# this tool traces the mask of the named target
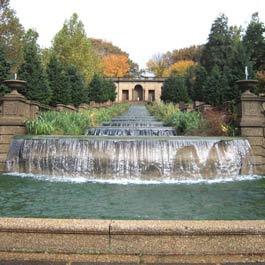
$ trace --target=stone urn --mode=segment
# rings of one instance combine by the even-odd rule
[[[4,80],[3,83],[4,84],[8,86],[11,90],[10,95],[20,95],[17,90],[17,89],[21,88],[25,86],[27,82],[23,80]]]
[[[251,80],[239,80],[235,83],[239,86],[239,89],[241,93],[241,94],[245,92],[245,91],[249,91],[253,92],[253,89],[257,86],[258,82],[258,80],[253,80],[249,79]]]

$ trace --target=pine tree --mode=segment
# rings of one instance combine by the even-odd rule
[[[243,38],[243,42],[245,49],[246,47],[247,54],[248,54],[253,65],[254,71],[263,70],[265,69],[265,39],[264,35],[265,31],[265,27],[263,23],[259,20],[258,13],[254,13],[252,16],[251,22],[249,24],[246,30],[245,36]]]
[[[174,77],[170,77],[164,80],[162,91],[161,94],[161,100],[163,100],[165,102],[170,102],[168,101],[176,102],[175,93],[175,79]]]
[[[84,84],[83,78],[81,74],[79,74],[75,66],[71,65],[67,67],[66,72],[66,76],[70,85],[71,97],[71,103],[75,105],[75,106],[79,106],[81,103],[85,103],[88,102],[88,91]]]
[[[242,47],[240,38],[241,28],[233,27],[228,27],[228,18],[223,14],[215,20],[211,29],[208,40],[203,49],[201,59],[201,65],[205,68],[207,75],[207,81],[201,79],[201,84],[197,85],[204,87],[204,97],[206,102],[220,107],[224,102],[233,100],[237,97],[238,93],[235,83],[237,80],[241,79],[244,72],[245,65],[247,61],[246,55]]]
[[[45,72],[41,64],[39,48],[36,42],[38,35],[35,31],[29,30],[25,35],[25,43],[23,51],[24,59],[24,63],[20,67],[18,71],[18,75],[19,79],[22,79],[28,82],[24,89],[19,91],[20,92],[25,95],[27,99],[34,100],[38,101],[45,104],[49,104],[51,97],[51,91],[47,79]]]
[[[63,70],[63,67],[55,56],[52,56],[49,63],[48,62],[47,71],[47,76],[52,93],[51,105],[56,106],[54,105],[61,104],[69,104],[71,101],[71,91],[70,84]]]
[[[206,92],[207,73],[204,67],[199,64],[194,67],[191,68],[188,73],[186,79],[187,77],[187,85],[189,93],[190,98],[194,101],[205,101],[206,95],[205,90]]]
[[[208,41],[205,45],[202,52],[201,61],[202,66],[204,66],[208,73],[212,70],[215,65],[216,65],[222,70],[227,63],[232,51],[232,41],[228,25],[228,18],[223,14],[216,19],[212,25],[210,34],[209,35]]]
[[[221,107],[225,101],[227,101],[228,90],[230,92],[230,88],[228,84],[228,80],[225,73],[223,73],[217,65],[215,65],[209,75],[207,81],[207,93],[205,98],[206,102],[211,104],[215,106]]]
[[[88,95],[89,101],[94,101],[98,103],[106,101],[104,97],[103,88],[103,80],[99,75],[95,74],[89,86],[89,90]]]
[[[111,79],[104,79],[104,88],[106,95],[107,100],[114,101],[115,101],[116,97],[116,87],[114,83]]]
[[[98,103],[100,103],[105,102],[109,100],[114,101],[116,97],[116,88],[114,83],[113,82],[113,81],[105,79],[102,77],[96,74],[95,74],[89,86],[89,90],[88,95],[89,101],[94,101]]]
[[[166,102],[172,102],[177,103],[181,101],[188,102],[189,100],[186,83],[185,77],[177,76],[175,77],[171,77],[167,78],[164,82],[161,96],[161,100],[165,101]]]

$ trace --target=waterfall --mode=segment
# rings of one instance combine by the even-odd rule
[[[176,136],[176,130],[171,127],[165,127],[162,122],[158,122],[148,112],[144,106],[131,106],[127,112],[109,122],[102,123],[100,127],[89,128],[86,136],[78,137],[54,136],[16,137],[11,145],[7,160],[8,171],[58,177],[83,177],[89,180],[98,179],[159,180],[169,179],[178,181],[185,180],[232,178],[239,175],[249,174],[253,171],[250,156],[251,149],[247,140],[240,138],[220,138],[184,137]]]
[[[17,137],[12,142],[7,161],[7,167],[9,171],[29,173],[53,176],[59,176],[84,177],[88,179],[113,179],[126,178],[131,179],[158,180],[164,178],[168,178],[176,180],[191,179],[201,179],[228,178],[242,174],[250,174],[252,169],[251,163],[249,158],[250,152],[250,146],[247,140],[243,139],[228,138],[220,139],[216,138],[152,137],[97,137],[86,136],[77,138],[67,137],[33,137],[30,139]]]
[[[104,136],[175,136],[177,131],[173,128],[169,127],[139,127],[135,126],[134,128],[129,127],[112,127],[104,126],[106,127],[101,127],[91,128],[87,131],[87,135]]]

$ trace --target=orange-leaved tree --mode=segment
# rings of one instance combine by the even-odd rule
[[[108,55],[103,58],[103,70],[104,76],[109,77],[123,77],[127,75],[130,69],[130,65],[128,61],[128,57],[124,55],[110,54],[112,55]]]
[[[190,67],[195,65],[196,63],[194,61],[190,60],[181,60],[174,63],[174,64],[170,66],[168,70],[170,75],[173,76],[184,76],[187,71]]]

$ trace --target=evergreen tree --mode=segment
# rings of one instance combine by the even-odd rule
[[[67,67],[66,71],[66,75],[68,79],[69,85],[70,83],[71,97],[71,103],[75,105],[75,106],[79,106],[81,103],[85,103],[88,102],[88,92],[86,87],[85,87],[82,75],[78,73],[76,67],[72,65],[71,65]]]
[[[10,90],[6,85],[2,84],[3,81],[7,79],[9,79],[10,75],[10,65],[7,61],[5,55],[5,51],[3,47],[4,46],[0,44],[0,97],[5,95],[6,93],[10,92]]]
[[[214,21],[214,22],[211,28],[211,31],[209,35],[208,41],[205,45],[202,52],[201,61],[202,66],[204,66],[208,73],[212,70],[215,65],[219,67],[221,71],[223,70],[228,61],[232,51],[232,41],[230,33],[228,26],[228,18],[223,14]]]
[[[207,93],[205,97],[206,102],[207,102],[215,106],[221,106],[223,103],[225,99],[225,95],[224,91],[227,89],[227,85],[226,80],[220,69],[217,65],[215,65],[209,75],[207,81]]]
[[[115,101],[116,97],[116,87],[114,83],[111,79],[104,79],[104,86],[107,99],[108,100],[113,101],[111,102]]]
[[[243,38],[243,43],[246,49],[248,55],[253,65],[254,71],[263,70],[265,69],[265,37],[264,39],[265,28],[264,24],[259,20],[258,13],[254,13],[252,16],[251,22],[249,24],[246,30],[245,36]]]
[[[88,96],[89,100],[90,101],[94,101],[98,103],[104,102],[106,101],[104,97],[103,88],[103,78],[96,74],[95,74],[89,86]]]
[[[174,77],[170,77],[166,79],[165,78],[163,85],[161,93],[161,100],[165,102],[169,102],[170,101],[175,102],[175,79]]]
[[[69,104],[71,101],[71,90],[70,83],[68,79],[63,70],[63,67],[55,56],[52,56],[49,63],[48,62],[47,71],[47,76],[51,90],[52,90],[52,95],[51,104],[55,106],[55,105],[60,104]]]
[[[18,71],[18,75],[19,79],[22,79],[28,82],[24,89],[19,91],[21,93],[25,95],[27,99],[34,100],[38,101],[45,104],[49,104],[51,97],[51,92],[44,69],[42,67],[40,57],[40,50],[36,42],[38,35],[35,31],[29,30],[25,35],[25,43],[23,51],[24,59],[24,63],[20,67]]]
[[[200,65],[196,65],[196,66],[191,68],[188,72],[187,77],[187,85],[189,93],[190,98],[194,101],[205,101],[206,92],[207,73],[204,67]]]
[[[161,96],[161,100],[165,101],[166,102],[172,102],[177,103],[181,101],[188,102],[189,100],[187,89],[186,82],[185,78],[180,76],[175,76],[177,77],[170,77],[164,80],[163,87]]]
[[[238,95],[238,91],[235,82],[242,78],[247,61],[247,57],[241,42],[241,28],[233,27],[228,28],[228,18],[223,14],[215,20],[212,26],[208,41],[205,45],[202,52],[201,63],[205,69],[207,74],[207,80],[206,83],[204,77],[198,85],[204,88],[205,95],[203,97],[206,102],[220,107],[224,102],[233,100]],[[216,87],[212,86],[216,85]]]
[[[89,86],[89,90],[88,95],[89,101],[94,101],[98,103],[100,103],[105,102],[109,100],[114,101],[116,97],[116,88],[114,83],[110,80],[105,79],[102,77],[96,74],[95,74]]]

